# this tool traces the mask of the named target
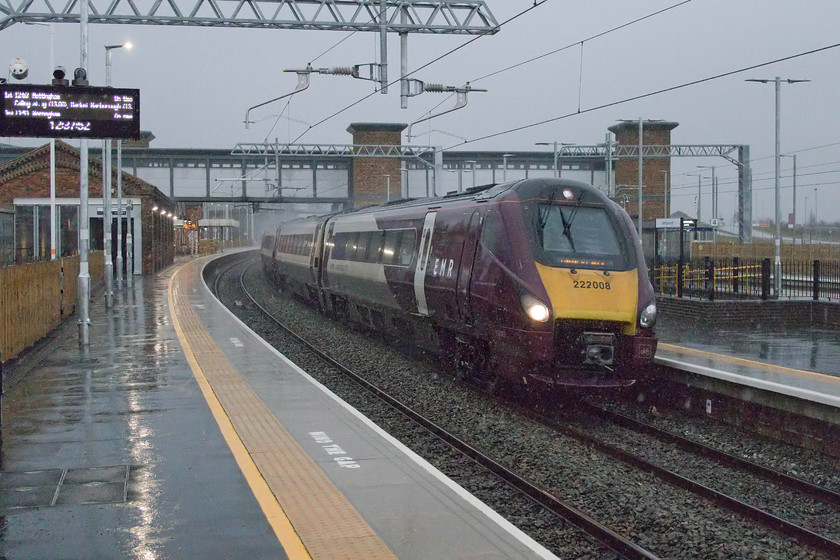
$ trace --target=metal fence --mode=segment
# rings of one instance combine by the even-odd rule
[[[657,292],[661,294],[706,299],[806,299],[836,301],[840,300],[840,261],[781,261],[781,288],[778,294],[774,292],[775,281],[771,259],[729,258],[714,259],[706,257],[701,260],[660,266],[654,269],[651,279]]]

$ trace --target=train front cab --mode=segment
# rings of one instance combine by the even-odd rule
[[[497,376],[520,382],[557,386],[608,387],[625,386],[633,383],[639,366],[650,364],[657,343],[652,329],[655,321],[654,294],[646,273],[638,239],[625,212],[590,186],[572,182],[533,181],[518,190],[519,204],[500,204],[497,211],[488,214],[482,238],[486,254],[481,256],[474,285],[474,299],[507,298],[503,306],[515,311],[516,302],[510,301],[515,294],[527,319],[519,320],[511,314],[497,332],[488,334],[495,354],[492,361]],[[493,284],[499,287],[493,294],[482,294],[481,287]],[[499,265],[483,265],[484,261]]]

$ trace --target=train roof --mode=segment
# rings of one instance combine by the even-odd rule
[[[594,186],[583,182],[559,178],[535,178],[533,179],[523,179],[511,182],[499,184],[495,183],[468,188],[462,192],[452,191],[443,196],[433,197],[402,199],[379,205],[344,211],[338,215],[353,213],[370,213],[384,211],[391,209],[420,206],[437,206],[451,202],[467,200],[482,201],[490,200],[511,190],[515,190],[528,197],[543,197],[563,200],[558,196],[552,196],[552,192],[564,187],[574,187],[578,193],[585,193],[586,199],[581,202],[605,202],[610,199]]]
[[[459,201],[469,200],[479,202],[489,201],[514,189],[524,198],[543,198],[556,200],[561,202],[566,198],[557,190],[566,187],[573,187],[580,196],[573,202],[596,203],[604,203],[611,200],[594,186],[583,182],[559,178],[528,178],[500,184],[495,183],[468,188],[462,192],[452,191],[443,196],[402,199],[388,202],[384,204],[305,217],[290,221],[285,223],[321,221],[336,217],[385,212],[396,209],[420,207],[427,207],[431,209]]]

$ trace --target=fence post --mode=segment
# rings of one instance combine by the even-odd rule
[[[704,257],[705,264],[706,286],[706,290],[708,293],[709,301],[713,301],[715,296],[714,273],[714,261],[709,257]]]
[[[732,264],[732,290],[734,294],[738,294],[739,288],[739,267],[740,261],[738,257],[733,257]]]
[[[676,278],[676,294],[678,298],[683,298],[683,279],[684,275],[683,268],[683,261],[681,257],[678,262]]]
[[[813,260],[813,286],[812,290],[813,296],[813,300],[816,301],[819,299],[820,275],[820,260]]]
[[[2,450],[3,446],[2,418],[3,406],[3,389],[4,385],[3,366],[3,361],[2,350],[0,350],[0,450]]]
[[[762,259],[761,289],[762,291],[761,299],[765,300],[769,299],[770,291],[770,273],[771,267],[769,258]]]

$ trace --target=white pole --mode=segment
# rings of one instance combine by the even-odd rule
[[[123,214],[122,197],[122,182],[121,178],[122,162],[122,151],[121,147],[122,141],[118,138],[117,143],[117,213],[118,217],[117,222],[117,236],[116,240],[117,248],[116,262],[117,280],[117,285],[118,289],[122,289],[123,283],[123,260],[122,237]]]
[[[87,138],[82,138],[80,144],[80,195],[79,218],[79,241],[80,267],[78,279],[79,329],[80,343],[84,346],[89,346],[89,331],[90,319],[89,315],[90,281],[88,251],[90,238],[88,198],[88,168],[89,146]],[[80,13],[80,68],[87,69],[88,50],[88,2],[81,2]]]
[[[781,272],[780,249],[781,240],[780,223],[781,219],[780,202],[780,88],[780,78],[775,76],[775,150],[774,154],[775,170],[774,176],[775,190],[775,236],[774,243],[775,247],[774,262],[774,277],[775,295],[779,299],[781,290]]]
[[[638,127],[638,140],[639,144],[638,149],[639,149],[638,160],[638,219],[637,223],[638,231],[638,235],[641,243],[642,237],[642,194],[643,172],[643,122],[640,116]]]
[[[56,187],[55,166],[56,162],[55,147],[55,140],[53,137],[50,141],[50,229],[51,233],[50,244],[51,261],[57,259],[57,235],[56,226],[57,222],[56,211]],[[54,40],[55,36],[54,25],[49,24],[50,34],[50,71],[54,70]]]

